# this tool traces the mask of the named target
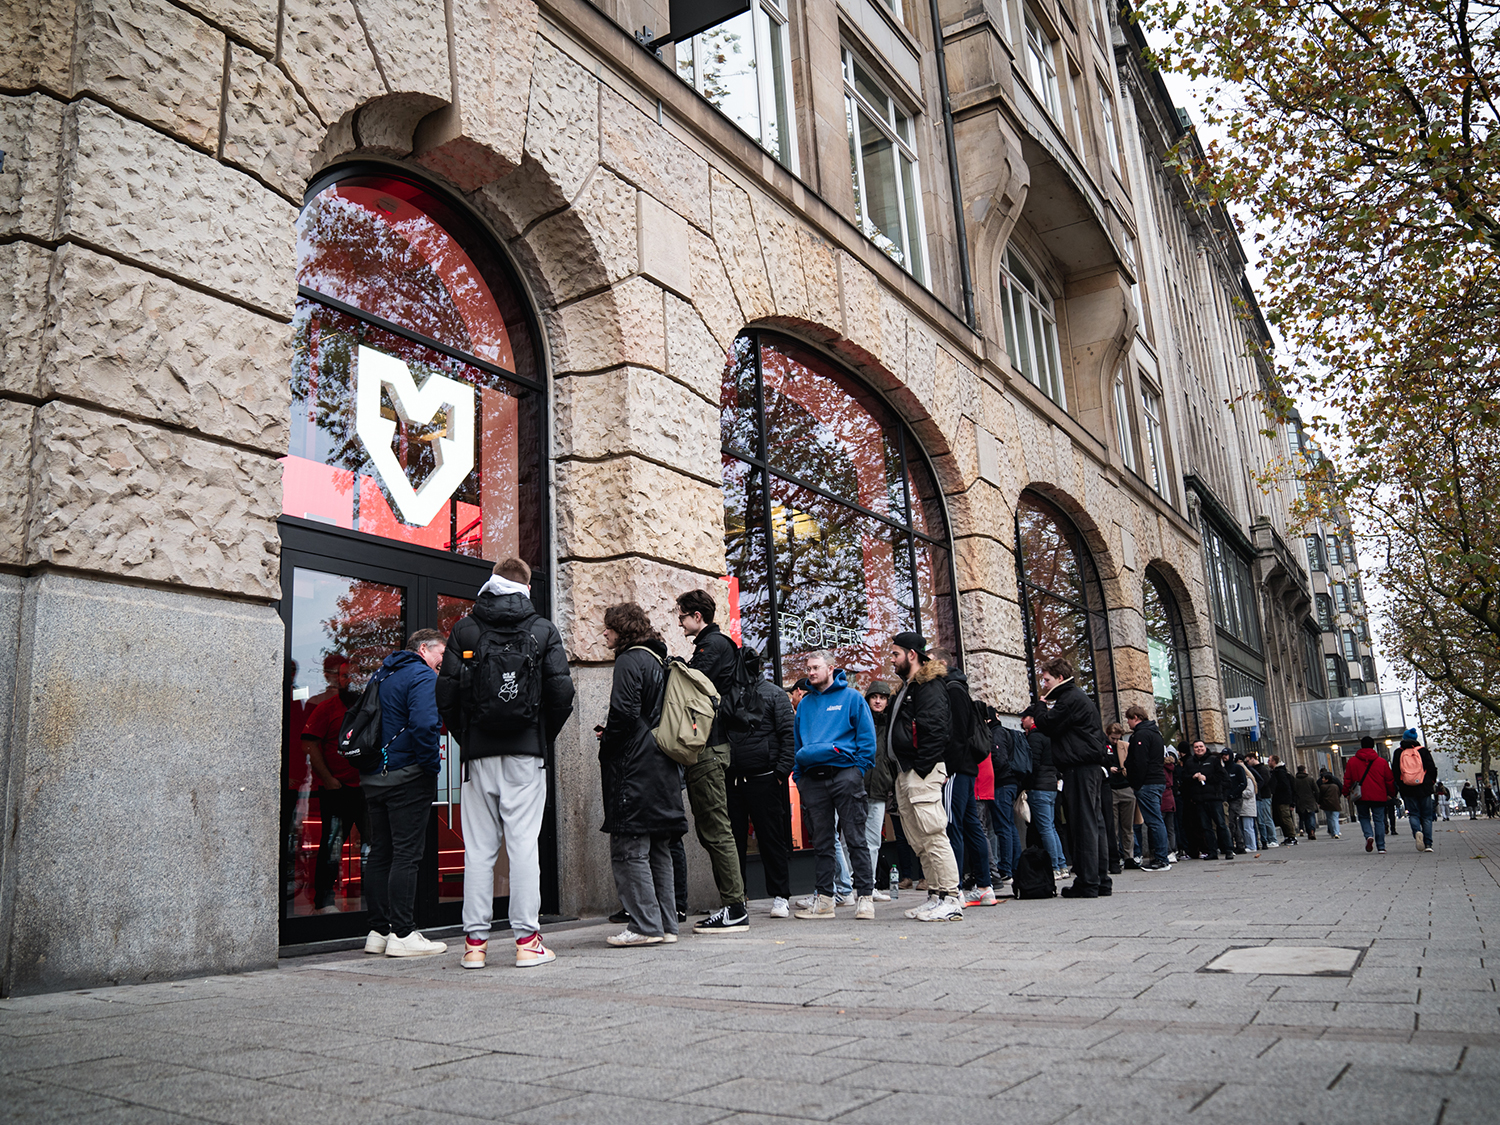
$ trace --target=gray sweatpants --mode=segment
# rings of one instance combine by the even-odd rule
[[[477,759],[466,764],[468,775],[461,788],[461,818],[465,850],[463,925],[466,935],[487,940],[493,919],[494,871],[503,838],[507,853],[509,870],[509,922],[517,941],[539,932],[541,889],[539,839],[546,798],[546,775],[541,758],[526,756],[499,756]]]

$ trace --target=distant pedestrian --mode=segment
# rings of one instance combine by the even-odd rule
[[[1126,728],[1118,722],[1111,722],[1106,729],[1106,760],[1107,782],[1109,789],[1109,816],[1108,825],[1111,847],[1111,873],[1126,869],[1138,869],[1140,865],[1134,860],[1134,826],[1136,814],[1136,796],[1126,769],[1129,751],[1129,741]]]
[[[1298,841],[1298,832],[1295,819],[1296,793],[1292,777],[1284,763],[1275,754],[1268,758],[1271,776],[1273,817],[1283,833],[1282,845],[1296,845]]]
[[[1325,812],[1327,828],[1332,839],[1340,839],[1342,803],[1341,783],[1326,767],[1320,771],[1318,783],[1319,807]]]
[[[1359,820],[1366,839],[1365,851],[1377,850],[1381,854],[1385,854],[1385,809],[1393,794],[1394,779],[1388,763],[1374,751],[1374,738],[1367,736],[1362,739],[1360,749],[1346,768],[1343,785],[1343,794],[1349,797],[1357,786],[1360,791],[1355,801]]]
[[[1125,769],[1146,827],[1143,870],[1163,871],[1171,869],[1168,860],[1170,845],[1162,808],[1166,782],[1164,744],[1157,724],[1139,704],[1126,708],[1126,720],[1131,730],[1125,765]]]
[[[1269,766],[1261,760],[1257,751],[1252,749],[1247,752],[1245,763],[1247,769],[1253,774],[1257,792],[1257,837],[1262,848],[1278,848],[1276,827],[1273,815],[1272,795],[1274,786]]]
[[[1239,797],[1232,802],[1234,815],[1240,824],[1244,847],[1250,852],[1258,852],[1261,846],[1258,836],[1258,793],[1256,776],[1243,761],[1234,762],[1234,769],[1243,774],[1244,784]]]
[[[1416,729],[1405,730],[1393,767],[1398,786],[1398,791],[1405,803],[1411,829],[1417,850],[1422,853],[1433,850],[1433,825],[1437,771],[1433,758],[1425,746],[1420,745]]]
[[[1316,840],[1317,815],[1319,800],[1316,780],[1309,774],[1305,765],[1299,765],[1293,783],[1297,813],[1303,830],[1310,841]]]
[[[889,749],[889,706],[892,688],[885,680],[873,680],[865,691],[865,699],[870,708],[875,730],[875,762],[865,777],[867,804],[866,829],[865,837],[877,882],[881,873],[879,860],[883,836],[883,827],[887,811],[894,807],[894,782],[897,767]],[[892,895],[877,888],[872,892],[875,902],[888,901]]]
[[[1444,783],[1440,781],[1435,789],[1439,812],[1443,821],[1450,821],[1450,792]]]
[[[1177,749],[1168,749],[1164,751],[1163,768],[1165,780],[1162,793],[1161,806],[1168,841],[1168,852],[1166,858],[1169,864],[1178,861],[1181,852],[1180,807],[1178,800],[1178,770],[1180,759]]]
[[[1460,794],[1472,820],[1477,817],[1478,792],[1471,782],[1465,781]]]
[[[1103,725],[1096,704],[1076,682],[1074,665],[1067,657],[1055,657],[1041,664],[1039,679],[1046,710],[1032,709],[1038,729],[1050,738],[1054,762],[1063,778],[1062,800],[1072,839],[1074,884],[1061,889],[1062,897],[1094,898],[1112,895],[1113,884],[1109,871],[1108,829],[1102,815],[1101,800],[1106,788],[1103,767],[1105,748]]]

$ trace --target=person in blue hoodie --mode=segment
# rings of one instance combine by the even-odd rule
[[[849,684],[845,671],[833,667],[833,654],[822,650],[807,657],[806,672],[809,690],[797,707],[793,777],[812,826],[815,861],[816,892],[811,905],[795,914],[798,919],[830,919],[834,917],[835,833],[841,829],[852,867],[856,901],[856,919],[873,919],[874,878],[869,848],[865,846],[867,802],[863,776],[874,766],[876,738],[872,713],[862,694]]]
[[[425,851],[428,822],[441,761],[439,738],[442,725],[436,698],[437,671],[446,648],[444,635],[435,629],[420,629],[411,634],[406,648],[387,656],[378,672],[382,735],[388,741],[384,768],[363,775],[371,834],[371,851],[363,872],[364,892],[369,902],[371,927],[364,952],[397,957],[425,956],[444,953],[447,944],[426,939],[415,927],[414,912],[419,867]]]

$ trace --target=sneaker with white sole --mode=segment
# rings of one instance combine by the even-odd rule
[[[556,954],[544,946],[540,934],[532,934],[528,939],[516,942],[516,965],[521,968],[534,967],[550,963],[556,960]]]
[[[835,896],[834,902],[836,906],[853,906],[857,905],[857,896],[852,892],[845,894],[840,894]]]
[[[650,936],[627,929],[619,934],[610,936],[606,939],[608,944],[615,947],[629,947],[661,944],[664,940],[662,936]]]
[[[964,920],[963,905],[957,897],[950,895],[937,900],[935,904],[918,916],[916,920],[923,922],[935,922]]]
[[[829,896],[815,895],[811,907],[796,911],[795,918],[809,920],[829,920],[835,918],[835,900]]]
[[[816,893],[798,899],[792,904],[796,909],[803,910],[811,908],[817,896]]]
[[[990,887],[984,888],[975,888],[966,895],[964,905],[969,907],[980,906],[996,906],[998,902],[994,889]]]
[[[875,916],[873,896],[858,896],[855,915],[855,920],[873,920]]]
[[[404,937],[398,937],[394,933],[388,938],[384,952],[388,957],[408,957],[429,956],[444,953],[447,948],[446,943],[429,940],[418,931],[414,930]]]
[[[773,899],[769,917],[783,919],[790,917],[789,903],[787,899],[779,896]]]
[[[875,902],[886,902],[891,901],[891,897],[889,893],[876,889],[871,896]]]
[[[481,969],[485,967],[487,955],[487,940],[475,943],[470,941],[466,938],[460,966],[465,969]]]
[[[916,920],[922,914],[929,910],[940,901],[935,893],[929,895],[925,901],[904,911],[905,918]]]
[[[388,936],[372,930],[367,935],[363,951],[368,954],[384,954],[388,943]]]
[[[693,929],[695,934],[711,934],[749,931],[749,916],[744,902],[731,906],[723,907],[695,925]]]

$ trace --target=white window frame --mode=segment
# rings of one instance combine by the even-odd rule
[[[1132,275],[1130,286],[1132,299],[1138,315],[1138,329],[1144,333],[1145,327],[1145,317],[1139,281],[1139,268],[1136,250],[1136,240],[1128,230],[1122,232],[1122,247],[1127,265]]]
[[[1169,503],[1173,503],[1174,493],[1167,466],[1163,411],[1163,398],[1157,389],[1143,382],[1141,392],[1144,420],[1144,436],[1147,454],[1147,466],[1150,470],[1148,481],[1152,488]]]
[[[1117,432],[1124,462],[1132,472],[1139,471],[1134,444],[1134,429],[1129,409],[1130,400],[1127,385],[1126,366],[1122,363],[1117,366],[1114,383],[1114,402],[1117,424]]]
[[[1118,139],[1116,134],[1114,100],[1108,85],[1102,76],[1095,75],[1099,85],[1099,95],[1102,124],[1110,167],[1117,173],[1122,173]]]
[[[921,165],[915,146],[918,116],[909,112],[846,44],[842,49],[842,70],[846,117],[856,209],[856,222],[862,232],[920,283],[927,285],[928,269],[921,181]],[[877,127],[893,145],[894,174],[898,198],[901,244],[897,244],[865,217],[869,213],[863,152],[855,116],[856,112]],[[884,95],[886,105],[877,107],[855,83],[856,65],[866,81]],[[908,189],[901,172],[901,156],[910,161],[915,198],[908,198]],[[906,136],[901,135],[904,121]]]
[[[1000,278],[1000,292],[1007,347],[1013,366],[1062,408],[1067,409],[1066,393],[1062,374],[1060,348],[1053,300],[1045,290],[1040,274],[1025,257],[1012,247],[1008,247],[1002,259]]]
[[[1022,2],[1025,43],[1026,73],[1031,86],[1054,120],[1061,120],[1061,108],[1057,74],[1055,43],[1030,7]]]
[[[794,174],[800,174],[788,20],[784,0],[749,0],[753,34],[753,54],[747,65],[755,71],[760,135],[752,138]],[[704,48],[704,38],[716,30],[721,24],[675,45],[678,76],[729,118],[734,121],[704,90],[704,70],[698,64],[699,54]],[[778,92],[773,61],[778,46],[782,63],[782,82]],[[770,140],[772,128],[778,133],[779,153]]]

